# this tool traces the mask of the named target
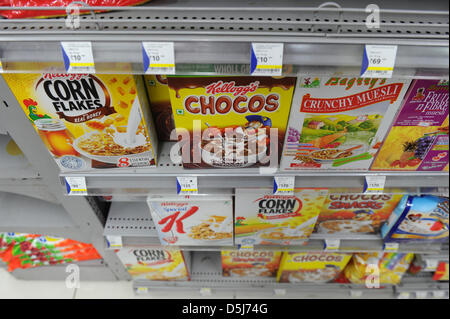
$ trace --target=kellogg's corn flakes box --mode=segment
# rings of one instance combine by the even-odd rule
[[[281,163],[281,170],[310,170],[315,169],[338,170],[368,170],[393,119],[398,110],[409,83],[408,80],[338,77],[319,77],[311,76],[300,78],[297,83],[288,126]]]
[[[216,245],[233,246],[233,205],[232,196],[218,196],[197,197],[194,199],[187,196],[150,196],[147,200],[152,218],[157,230],[162,245]]]
[[[295,283],[304,282],[325,283],[334,280],[345,267],[350,260],[352,255],[350,254],[319,252],[308,252],[302,253],[284,252],[282,258],[277,276],[277,281],[284,283]]]
[[[234,250],[230,251],[221,251],[223,276],[232,277],[275,277],[281,260],[281,252],[266,250],[267,251],[259,250]]]
[[[152,280],[168,280],[185,281],[190,280],[189,272],[190,262],[190,253],[178,250],[164,249],[157,247],[126,247],[116,250],[117,255],[131,276],[133,280],[139,279]]]
[[[123,167],[156,166],[157,141],[149,111],[144,85],[141,76],[123,75],[44,73],[46,74],[4,74],[5,79],[21,106],[62,171]]]
[[[151,110],[159,140],[164,141],[170,141],[171,132],[175,129],[175,126],[170,98],[168,84],[168,78],[164,75],[145,75],[144,77]]]
[[[271,189],[255,189],[247,188],[245,189],[236,189],[235,206],[235,243],[242,245],[300,245],[305,244],[313,230],[327,193],[327,189],[320,188],[310,189],[295,189],[294,195],[273,195]]]
[[[440,171],[448,171],[449,155],[449,85],[448,80],[424,80],[420,79],[413,82],[406,96],[402,107],[389,133],[372,165],[371,170]]]
[[[177,133],[185,140],[190,139],[189,143],[190,154],[183,155],[183,165],[187,168],[211,167],[222,168],[233,168],[268,165],[271,146],[282,149],[293,91],[296,79],[292,77],[263,77],[237,76],[205,77],[169,76],[168,81],[170,96]],[[270,129],[278,129],[277,133]],[[280,158],[276,157],[276,165]]]
[[[379,232],[381,227],[389,217],[401,199],[403,195],[394,193],[374,194],[351,193],[351,189],[332,189],[328,194],[317,221],[316,227],[317,233],[330,234],[349,234],[353,233],[364,234],[374,234]]]

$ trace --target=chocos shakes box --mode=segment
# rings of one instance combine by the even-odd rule
[[[4,77],[23,109],[62,171],[136,166],[156,166],[156,137],[148,108],[145,90],[142,78],[131,75],[56,74],[5,74]]]
[[[295,77],[196,77],[168,76],[168,83],[170,96],[178,138],[190,143],[183,143],[183,163],[186,168],[208,167],[229,168],[269,165],[269,157],[271,147],[278,147],[279,153],[281,153],[295,82]],[[270,128],[278,128],[278,134],[274,133]]]

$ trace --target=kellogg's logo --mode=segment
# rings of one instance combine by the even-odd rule
[[[244,96],[248,94],[256,91],[259,86],[260,82],[258,81],[253,82],[248,85],[244,86],[236,86],[235,81],[227,82],[219,81],[209,85],[205,87],[206,91],[206,94],[210,94],[214,95],[218,94],[229,93],[233,94],[235,96]]]

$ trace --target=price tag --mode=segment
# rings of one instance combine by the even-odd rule
[[[384,243],[383,247],[383,251],[393,252],[397,252],[399,248],[399,244],[397,243]]]
[[[253,251],[254,250],[254,246],[252,245],[240,245],[238,246],[239,250],[249,250]]]
[[[112,236],[108,235],[106,237],[108,248],[120,248],[123,246],[122,241],[122,237],[120,236]]]
[[[399,299],[409,299],[410,297],[410,293],[408,292],[400,292],[397,297]]]
[[[200,290],[200,294],[203,296],[210,296],[212,295],[212,291],[211,288],[201,288]]]
[[[143,50],[143,58],[144,70],[146,74],[175,74],[175,66],[174,43],[172,42],[142,42]]]
[[[144,294],[148,293],[148,288],[146,287],[137,287],[137,290],[136,290],[138,294]]]
[[[282,43],[252,43],[251,56],[251,69],[250,73],[253,75],[263,75],[280,76],[282,75],[283,53],[283,49],[284,47]]]
[[[335,251],[339,250],[340,244],[340,240],[338,239],[325,239],[324,242],[324,250],[329,251]]]
[[[449,197],[449,188],[441,187],[439,187],[438,190],[439,195],[445,197]]]
[[[197,179],[197,177],[177,177],[177,194],[182,195],[187,195],[198,194]]]
[[[363,293],[361,290],[355,290],[351,289],[350,292],[350,296],[355,298],[359,298],[362,297]]]
[[[434,259],[426,259],[425,262],[425,271],[435,271],[437,269],[439,260]]]
[[[65,177],[66,187],[68,196],[69,195],[75,195],[84,196],[88,195],[87,190],[85,177]]]
[[[423,299],[427,298],[428,292],[426,291],[416,291],[415,294],[416,292],[416,297],[419,299]]]
[[[3,73],[3,68],[1,60],[0,63],[0,73]]]
[[[69,73],[95,73],[95,68],[91,42],[61,42],[63,59],[66,71]]]
[[[383,193],[385,185],[386,180],[386,176],[366,176],[365,179],[364,188],[363,192],[366,193]]]
[[[273,194],[278,195],[293,195],[294,191],[295,183],[295,176],[288,176],[284,177],[275,176],[274,179],[273,190]]]
[[[275,295],[280,296],[285,296],[286,294],[286,289],[274,289],[274,291]]]
[[[445,291],[433,291],[433,297],[436,298],[445,298]]]
[[[365,45],[362,62],[361,71],[361,77],[370,78],[391,78],[393,73],[394,68],[397,50],[397,46],[385,45]]]

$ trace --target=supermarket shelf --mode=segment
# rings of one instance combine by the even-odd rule
[[[38,172],[33,169],[31,165],[28,161],[23,154],[18,154],[14,156],[6,153],[7,146],[12,140],[9,136],[5,135],[0,135],[0,179],[12,179],[33,178],[37,178],[40,176]]]
[[[144,246],[161,245],[155,226],[153,222],[148,208],[146,202],[113,202],[105,225],[104,236],[121,236],[123,246]],[[312,234],[306,246],[254,246],[254,249],[283,250],[300,252],[307,251],[320,251],[324,250],[324,244],[326,239],[340,239],[340,244],[339,251],[352,253],[357,252],[364,252],[383,251],[383,240],[377,235],[341,235],[337,236],[322,234]],[[410,252],[426,254],[448,254],[448,243],[427,244],[407,243],[402,243],[399,247],[398,252]],[[215,251],[235,249],[240,249],[236,246],[167,246],[167,248],[179,249],[197,251]]]
[[[154,293],[161,291],[174,290],[178,291],[184,290],[192,294],[207,294],[212,295],[217,292],[230,291],[249,297],[245,293],[257,292],[260,297],[264,294],[269,298],[342,298],[396,298],[398,293],[406,289],[413,293],[417,291],[428,291],[430,299],[435,291],[444,291],[444,298],[448,298],[448,283],[432,282],[429,275],[413,277],[405,275],[404,279],[397,293],[395,286],[387,285],[379,289],[368,289],[362,285],[326,283],[304,283],[300,284],[282,283],[277,283],[275,278],[259,277],[222,277],[220,253],[194,252],[192,257],[191,272],[191,281],[159,281],[137,280],[132,284],[137,294],[147,291]]]
[[[86,242],[87,238],[80,228],[76,226],[65,210],[61,206],[40,200],[18,195],[0,192],[0,232],[16,232],[48,235],[52,236],[68,238],[84,242]]]
[[[26,269],[17,269],[10,273],[16,278],[22,280],[51,280],[64,281],[71,272],[66,272],[68,264],[63,264],[65,265],[44,266]],[[115,281],[116,278],[109,268],[104,263],[102,260],[93,260],[91,261],[86,261],[75,263],[79,266],[80,282],[87,281]]]
[[[197,0],[181,1],[164,0],[142,6],[125,8],[102,7],[112,12],[82,16],[79,29],[67,28],[64,18],[50,19],[18,19],[14,20],[0,19],[0,50],[3,54],[2,61],[6,72],[38,71],[43,68],[37,64],[27,66],[8,64],[16,61],[51,62],[56,73],[64,70],[58,41],[92,41],[97,73],[129,73],[130,62],[134,73],[143,73],[141,50],[141,41],[174,41],[178,74],[198,73],[249,74],[250,42],[281,42],[285,44],[284,64],[288,66],[284,74],[291,74],[299,71],[291,66],[315,66],[354,67],[354,75],[359,73],[363,44],[398,44],[396,71],[402,75],[402,69],[410,69],[427,74],[429,69],[440,70],[448,73],[448,27],[448,4],[435,0],[424,3],[418,0],[396,2],[378,1],[381,20],[379,29],[368,29],[365,24],[368,14],[364,10],[370,2],[364,3],[355,0],[339,1],[342,5],[324,5],[322,0],[302,1],[301,6],[294,0],[274,1],[267,0],[259,1],[257,7],[252,0],[238,0],[212,3],[208,1]]]
[[[123,196],[128,195],[146,196],[149,192],[157,190],[160,192],[165,189],[169,193],[176,193],[176,177],[185,176],[198,176],[198,186],[200,194],[209,194],[216,189],[231,189],[241,187],[273,187],[273,176],[296,176],[295,187],[326,187],[331,185],[338,187],[363,188],[365,176],[378,175],[387,175],[385,188],[409,187],[449,187],[449,172],[398,172],[394,171],[386,172],[344,171],[298,171],[282,172],[276,169],[266,168],[216,169],[184,169],[181,164],[173,163],[170,157],[170,152],[173,142],[164,142],[160,148],[158,168],[135,168],[105,169],[93,171],[61,173],[61,185],[66,193],[64,177],[71,176],[81,176],[86,178],[86,183],[89,195]]]
[[[40,178],[26,179],[4,179],[0,178],[0,192],[5,192],[22,195],[47,201],[51,203],[58,203],[58,199],[51,193],[47,185]]]

